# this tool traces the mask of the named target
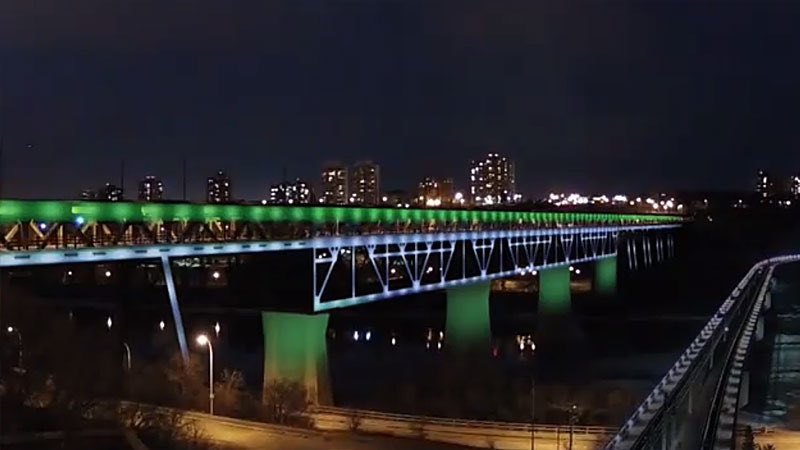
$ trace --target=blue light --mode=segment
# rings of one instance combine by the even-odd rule
[[[75,220],[75,224],[78,226],[82,226],[85,222],[85,219],[81,216],[76,216]]]
[[[43,222],[40,222],[38,225],[39,229],[43,231],[47,229],[47,224]]]

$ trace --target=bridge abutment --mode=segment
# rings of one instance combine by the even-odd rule
[[[309,399],[316,404],[333,404],[328,369],[326,337],[329,315],[325,314],[310,315],[306,314],[277,312],[262,312],[262,326],[264,338],[264,393],[271,383],[278,380],[286,380],[298,382],[306,388]]]
[[[488,351],[491,340],[489,301],[491,288],[491,281],[483,281],[475,283],[449,288],[447,290],[446,333],[446,341],[448,348],[459,352]]]
[[[617,256],[608,257],[599,259],[595,262],[594,283],[594,288],[597,293],[603,295],[610,296],[616,294],[617,282]]]

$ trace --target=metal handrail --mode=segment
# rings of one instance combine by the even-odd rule
[[[712,340],[718,341],[720,330],[719,326],[727,316],[735,302],[741,297],[742,292],[749,284],[754,276],[766,266],[778,262],[797,260],[800,256],[791,255],[766,259],[755,264],[747,273],[695,339],[676,362],[671,369],[609,442],[605,448],[609,450],[620,448],[631,448],[645,436],[663,414],[672,405],[671,401],[680,397],[678,388],[683,386],[686,379],[691,378],[697,366],[695,362],[705,356],[709,347],[706,343]],[[636,435],[631,435],[630,430],[637,426],[644,429]],[[653,405],[657,405],[656,410],[652,410]],[[670,383],[675,386],[669,388]]]
[[[727,383],[727,378],[724,374],[729,374],[731,365],[733,364],[733,358],[737,350],[741,344],[741,339],[747,327],[747,318],[744,319],[743,326],[739,329],[734,342],[738,343],[731,346],[725,358],[725,362],[721,373],[722,375],[718,381],[704,428],[701,441],[701,448],[709,449],[713,447],[719,422],[719,417],[722,406],[722,400],[724,397],[724,390]],[[772,269],[771,267],[761,283],[761,287],[756,296],[755,301],[749,309],[748,317],[757,312],[756,307],[759,297],[763,295],[763,290],[768,284],[771,277]],[[721,391],[723,395],[720,395]]]

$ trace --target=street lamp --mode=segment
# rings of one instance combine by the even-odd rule
[[[570,408],[569,415],[569,450],[573,450],[573,442],[574,426],[578,420],[578,407],[576,404],[572,404]]]
[[[207,346],[209,350],[209,412],[212,416],[214,413],[214,394],[213,361],[213,347],[209,338],[205,334],[201,334],[196,338],[196,342],[201,346]]]
[[[125,342],[123,342],[123,347],[124,345],[126,359],[125,360],[127,371],[131,371],[131,351],[129,345]]]
[[[18,342],[18,367],[21,371],[23,368],[23,341],[21,331],[17,328],[12,326],[8,326],[6,330],[9,334],[16,334]]]
[[[531,371],[531,450],[535,450],[535,386],[535,359],[533,359],[533,354],[535,351],[535,344],[531,340],[531,351],[532,355],[531,364],[532,364]]]

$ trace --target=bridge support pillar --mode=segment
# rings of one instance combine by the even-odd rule
[[[468,285],[458,286],[447,289],[446,334],[446,343],[448,348],[459,352],[478,351],[488,351],[491,339],[489,301],[491,281],[473,283]]]
[[[617,283],[617,255],[600,259],[595,262],[594,283],[595,291],[600,294],[609,296],[615,294]]]
[[[772,307],[772,294],[771,290],[767,290],[765,294],[763,306],[762,308],[765,312],[770,310]]]
[[[188,348],[180,310],[178,302],[177,293],[170,261],[168,257],[164,255],[161,259],[165,282],[167,287],[169,300],[180,350],[184,362],[188,362]]]
[[[571,308],[570,273],[568,264],[561,266],[542,269],[539,273],[539,313],[547,315],[564,315],[570,312]]]
[[[262,326],[264,338],[264,393],[271,382],[278,380],[286,380],[299,382],[306,388],[310,401],[315,404],[332,404],[332,393],[330,387],[327,359],[327,346],[326,335],[329,316],[325,314],[309,315],[296,313],[262,312]]]
[[[756,323],[755,336],[755,338],[756,342],[760,342],[764,339],[765,327],[764,317],[763,316],[759,316]]]

